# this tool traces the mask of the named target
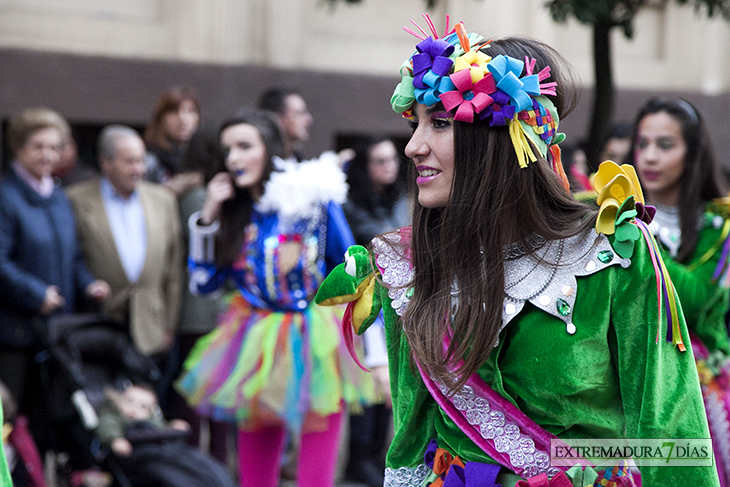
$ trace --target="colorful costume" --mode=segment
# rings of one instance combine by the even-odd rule
[[[351,302],[347,314],[358,334],[363,332],[382,308],[385,318],[394,411],[395,436],[387,457],[386,487],[427,484],[448,473],[452,455],[469,464],[497,464],[496,455],[507,459],[513,472],[504,469],[496,480],[509,487],[519,480],[514,471],[526,479],[545,473],[555,478],[565,474],[551,466],[547,454],[541,447],[540,428],[561,439],[632,438],[709,438],[692,356],[681,352],[682,337],[689,337],[681,314],[668,313],[672,326],[665,326],[665,306],[658,307],[657,291],[674,299],[674,291],[657,258],[656,247],[634,208],[634,196],[629,192],[618,199],[604,198],[604,209],[599,216],[603,235],[588,231],[564,240],[546,241],[535,235],[528,243],[537,250],[531,256],[522,244],[505,247],[505,293],[502,326],[498,344],[473,379],[448,402],[463,413],[464,420],[456,419],[439,404],[428,382],[413,366],[412,354],[401,321],[407,307],[413,270],[410,260],[410,227],[406,227],[381,239],[374,239],[372,256],[355,247],[349,250],[344,264],[323,283],[316,300],[325,304]],[[718,485],[715,469],[708,467],[642,467],[643,485]],[[568,471],[576,485],[618,485],[621,473],[600,474],[579,468]],[[505,419],[515,409],[538,425],[534,428]],[[499,400],[485,399],[477,385],[480,380],[492,387]],[[616,178],[610,178],[607,193],[617,195]],[[491,444],[495,457],[488,455],[478,442]],[[442,450],[434,459],[433,438]]]
[[[659,207],[651,228],[663,246],[666,265],[681,301],[688,328],[692,335],[693,352],[696,360],[716,458],[722,486],[730,485],[730,361],[728,357],[730,346],[725,320],[728,309],[729,292],[727,286],[727,275],[730,223],[727,217],[727,205],[710,203],[701,219],[697,242],[693,252],[685,263],[674,261],[681,242],[678,213],[675,208]]]
[[[279,161],[284,170],[272,173],[264,195],[254,208],[240,255],[231,268],[217,268],[213,262],[213,238],[218,226],[200,227],[197,213],[190,218],[191,235],[190,265],[192,290],[203,293],[214,292],[230,277],[240,290],[229,297],[229,309],[220,317],[217,329],[199,340],[184,365],[184,372],[176,385],[179,392],[203,415],[237,422],[244,430],[284,422],[293,432],[323,428],[315,419],[340,412],[343,402],[358,403],[372,397],[373,391],[370,379],[353,365],[343,345],[339,329],[342,310],[325,310],[312,305],[311,300],[320,283],[353,240],[339,204],[347,193],[344,178],[332,154],[316,162],[288,165]],[[280,271],[280,249],[287,241],[301,245],[301,254],[293,268],[285,274]]]
[[[635,485],[637,475],[624,458],[605,471],[578,458],[574,466],[551,462],[551,442],[584,439],[702,439],[707,443],[709,433],[693,358],[684,345],[688,334],[672,282],[648,227],[654,209],[646,208],[634,168],[605,162],[594,179],[600,206],[594,232],[588,229],[566,239],[548,240],[537,234],[504,248],[504,295],[501,327],[496,345],[480,368],[454,391],[436,380],[415,359],[403,327],[414,275],[409,226],[373,241],[372,253],[357,245],[346,252],[345,263],[334,270],[321,286],[315,301],[326,306],[348,302],[345,318],[357,333],[363,333],[382,309],[385,323],[394,414],[395,436],[387,457],[386,487],[417,486],[546,486]],[[535,73],[536,59],[516,59],[505,55],[489,56],[488,43],[459,24],[440,38],[427,15],[432,37],[422,29],[417,50],[401,67],[402,80],[390,101],[395,111],[410,119],[414,102],[433,108],[440,102],[456,122],[487,120],[494,130],[507,130],[520,168],[547,162],[569,190],[560,159],[557,107],[548,96],[557,96],[548,65]],[[643,485],[718,485],[717,474],[708,455],[704,466],[641,467]],[[458,309],[462,297],[456,280],[451,287],[450,310]],[[450,345],[449,310],[445,308],[446,331],[442,339],[446,348]],[[485,344],[469,343],[477,349]]]

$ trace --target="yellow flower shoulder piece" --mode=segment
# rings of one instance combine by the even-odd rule
[[[614,234],[616,218],[619,214],[619,210],[626,200],[633,196],[635,202],[644,205],[645,201],[634,167],[626,164],[620,166],[612,161],[604,161],[600,166],[592,181],[595,190],[598,195],[596,202],[601,207],[596,223],[596,232],[608,235]]]
[[[612,247],[622,258],[629,258],[633,255],[635,244],[642,236],[646,242],[655,272],[657,285],[657,296],[659,328],[657,332],[657,343],[659,339],[663,313],[667,320],[667,341],[672,341],[681,351],[685,350],[680,328],[679,317],[674,287],[669,274],[663,261],[657,244],[648,227],[656,211],[654,207],[645,205],[644,197],[634,167],[626,164],[620,166],[611,161],[603,161],[593,179],[593,186],[598,195],[596,202],[600,207],[595,227],[597,233],[613,236]]]

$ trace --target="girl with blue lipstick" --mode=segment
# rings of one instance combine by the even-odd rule
[[[277,486],[287,430],[299,441],[298,486],[333,486],[340,428],[347,403],[360,403],[373,393],[372,384],[363,380],[368,377],[352,364],[341,338],[341,312],[316,307],[311,301],[320,283],[354,241],[339,204],[346,200],[347,187],[335,153],[325,153],[318,159],[294,165],[279,160],[283,145],[277,124],[261,111],[251,111],[223,124],[219,134],[224,156],[220,172],[209,181],[203,209],[190,217],[190,287],[193,292],[208,293],[216,291],[230,278],[238,288],[226,297],[229,304],[216,329],[199,340],[186,362],[176,388],[200,414],[237,423],[239,467],[241,486]]]

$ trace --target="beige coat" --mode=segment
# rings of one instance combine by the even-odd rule
[[[101,196],[99,178],[69,187],[67,194],[73,205],[80,245],[85,256],[87,265],[93,275],[108,282],[111,287],[111,297],[105,301],[104,311],[115,317],[122,318],[128,313],[132,340],[139,350],[146,354],[152,354],[165,350],[166,336],[174,332],[178,323],[185,273],[180,218],[176,198],[168,189],[152,183],[142,182],[138,189],[147,227],[147,254],[141,275],[136,283],[130,285],[120,259]]]

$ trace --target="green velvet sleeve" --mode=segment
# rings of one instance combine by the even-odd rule
[[[666,340],[667,327],[664,318],[659,325],[655,273],[646,244],[642,240],[637,243],[630,267],[612,266],[589,276],[579,277],[573,319],[577,329],[573,335],[568,333],[564,322],[528,303],[500,334],[500,342],[477,373],[497,392],[515,405],[539,425],[560,438],[710,438],[696,369],[684,320],[679,325],[688,351],[681,352]],[[413,467],[423,462],[423,454],[430,439],[437,438],[440,446],[468,461],[495,463],[461,431],[432,399],[412,364],[411,353],[399,318],[390,305],[387,289],[379,285],[385,318],[393,405],[395,434],[387,459],[388,468]],[[712,487],[719,485],[714,467],[644,467],[642,485],[699,485]]]
[[[711,224],[711,214],[707,214],[707,225],[699,233],[695,250],[687,263],[679,263],[663,252],[663,257],[680,299],[689,329],[700,338],[710,351],[718,350],[730,355],[730,345],[725,320],[728,309],[729,297],[728,289],[712,281],[713,274],[719,261],[722,249],[717,247],[721,244],[722,230],[714,228]],[[700,259],[713,248],[715,251],[710,258],[700,264]]]
[[[612,301],[611,331],[609,341],[612,357],[618,370],[621,402],[626,419],[626,438],[710,438],[697,372],[684,319],[680,316],[680,330],[687,349],[684,353],[667,341],[667,325],[663,317],[661,326],[657,326],[657,313],[656,290],[652,266],[645,245],[639,244],[632,260],[630,272],[633,276],[632,286],[617,285]],[[720,485],[714,467],[643,467],[642,472],[643,485]]]

